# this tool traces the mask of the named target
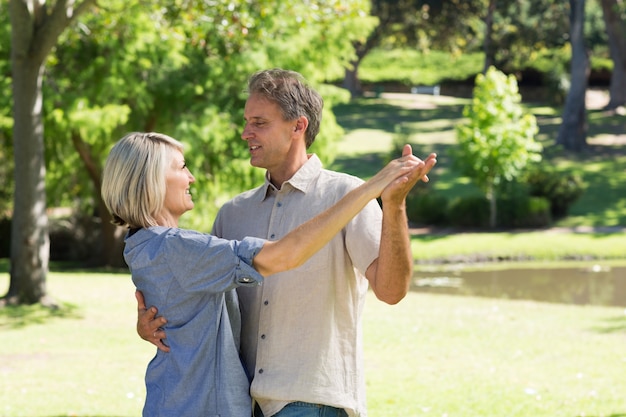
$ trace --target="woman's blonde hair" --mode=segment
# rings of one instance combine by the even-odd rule
[[[162,208],[165,200],[166,186],[165,182],[166,170],[170,161],[172,148],[182,152],[183,146],[180,142],[164,134],[152,133],[133,132],[126,135],[115,144],[111,150],[105,164],[102,179],[101,194],[107,208],[113,217],[112,223],[133,228],[148,227],[158,225],[155,216]]]

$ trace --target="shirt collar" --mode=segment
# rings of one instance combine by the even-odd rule
[[[283,183],[282,188],[284,188],[286,184],[288,184],[295,189],[305,193],[314,179],[318,177],[322,167],[321,159],[315,154],[309,154],[307,162],[289,179]],[[269,172],[266,172],[265,177],[265,183],[262,189],[261,200],[264,200],[272,192],[277,190],[271,182]]]

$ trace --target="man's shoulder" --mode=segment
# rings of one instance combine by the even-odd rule
[[[326,185],[334,187],[349,189],[355,188],[362,184],[364,180],[360,178],[350,174],[343,172],[335,171],[327,169],[322,169],[320,172],[320,181],[318,181],[318,184],[324,186]]]
[[[239,205],[248,201],[252,199],[262,199],[263,195],[261,194],[264,193],[266,185],[265,184],[255,188],[245,191],[233,197],[225,203],[222,207],[235,205]]]

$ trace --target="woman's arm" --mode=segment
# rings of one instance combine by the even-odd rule
[[[369,201],[380,196],[385,188],[396,181],[414,184],[417,180],[425,175],[432,166],[426,167],[425,163],[409,152],[404,153],[403,157],[393,160],[372,178],[347,194],[333,206],[292,231],[279,240],[272,242],[267,242],[253,260],[253,265],[258,272],[265,276],[295,268],[301,265],[326,244],[357,214],[362,210]]]

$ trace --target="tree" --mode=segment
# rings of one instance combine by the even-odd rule
[[[496,0],[489,0],[488,4],[487,11],[485,18],[485,33],[483,49],[484,50],[485,58],[483,73],[486,73],[489,68],[494,65],[494,56],[495,54],[492,37],[494,16],[496,8]]]
[[[95,209],[101,218],[104,247],[98,253],[101,262],[111,265],[120,248],[113,246],[118,241],[119,229],[111,229],[108,214],[101,205],[99,193],[100,166],[113,139],[130,130],[154,130],[165,131],[183,140],[188,148],[187,163],[198,178],[194,188],[199,189],[196,209],[182,220],[183,226],[206,230],[219,205],[233,194],[262,181],[262,172],[249,166],[247,150],[240,139],[238,127],[242,119],[246,79],[253,71],[270,66],[281,66],[302,72],[312,83],[318,83],[334,72],[340,74],[352,52],[351,40],[365,35],[367,29],[361,23],[363,0],[341,2],[316,1],[315,6],[295,1],[270,1],[251,9],[246,1],[215,4],[211,2],[155,2],[149,7],[145,4],[109,1],[106,9],[98,7],[68,31],[48,69],[51,78],[48,127],[59,140],[47,143],[49,154],[64,155],[49,161],[58,173],[48,185],[58,191],[56,204],[72,204],[85,213]],[[323,92],[326,104],[322,132],[314,147],[322,159],[329,160],[333,144],[342,134],[330,110],[342,91],[326,87]],[[89,175],[73,169],[82,162]],[[74,190],[73,201],[66,201],[68,188]],[[298,19],[281,20],[282,15],[296,15]]]
[[[611,58],[613,62],[613,67],[609,90],[610,98],[606,108],[611,110],[626,105],[626,5],[623,1],[613,0],[600,0],[607,33]]]
[[[580,152],[587,146],[586,137],[588,127],[585,100],[590,68],[589,59],[585,45],[584,34],[585,6],[585,0],[570,0],[570,40],[572,52],[570,68],[571,80],[569,91],[567,95],[561,123],[556,142],[567,150]]]
[[[464,108],[463,115],[469,119],[469,123],[457,125],[457,138],[459,147],[454,154],[455,164],[463,173],[471,178],[479,188],[484,191],[490,203],[490,226],[495,228],[497,215],[496,196],[497,187],[504,181],[509,181],[519,176],[530,162],[537,162],[541,160],[541,145],[533,139],[538,130],[535,117],[531,114],[524,112],[516,80],[512,74],[508,76],[491,66],[485,74],[479,74],[476,79],[472,103]]]
[[[371,0],[371,15],[375,24],[369,36],[354,40],[355,57],[346,69],[344,76],[343,87],[349,90],[352,96],[362,95],[362,91],[358,76],[358,70],[361,60],[373,49],[379,47],[390,47],[395,48],[410,47],[426,50],[433,48],[458,52],[461,48],[466,50],[473,40],[477,38],[476,21],[480,20],[478,15],[482,10],[484,0],[450,0],[446,1],[436,0]]]
[[[42,109],[42,87],[45,61],[61,34],[74,19],[90,7],[96,0],[85,0],[76,3],[59,0],[49,9],[44,1],[10,0],[8,4],[11,24],[11,51],[13,94],[13,138],[15,191],[11,238],[11,265],[9,290],[4,299],[5,303],[21,303],[30,304],[38,302],[46,303],[46,278],[48,270],[49,251],[48,218],[46,212],[45,168],[44,157],[44,133]]]
[[[108,214],[101,203],[99,188],[101,166],[111,144],[129,130],[161,130],[181,138],[187,146],[188,162],[197,177],[198,200],[204,199],[194,214],[185,218],[186,226],[207,230],[217,206],[233,194],[258,182],[263,173],[249,166],[247,150],[239,137],[247,77],[254,71],[273,66],[281,66],[299,71],[324,92],[325,104],[322,134],[314,146],[324,161],[329,161],[333,143],[343,134],[332,114],[332,103],[349,98],[340,88],[318,85],[324,80],[340,74],[351,56],[353,38],[366,36],[368,28],[360,23],[367,12],[367,0],[299,2],[295,0],[263,2],[252,8],[246,0],[227,2],[166,0],[149,3],[112,0],[100,5],[93,2],[91,13],[68,12],[64,27],[69,29],[55,35],[55,54],[47,54],[38,62],[31,60],[23,64],[29,68],[36,64],[40,75],[46,73],[39,80],[40,92],[38,125],[39,138],[38,151],[42,168],[37,181],[38,200],[31,199],[20,207],[38,206],[38,212],[31,217],[46,226],[45,207],[49,205],[71,207],[87,216],[95,213],[101,217],[103,247],[96,252],[103,264],[112,264],[115,253],[120,260],[120,230],[111,227]],[[38,284],[40,294],[44,294],[48,257],[47,227],[39,227],[40,233],[32,244],[40,258]],[[22,302],[13,295],[33,274],[21,274],[9,291],[15,302]],[[35,11],[45,22],[53,22],[43,6]],[[17,198],[31,186],[22,182]],[[9,124],[0,114],[0,129]],[[21,28],[38,27],[19,21]],[[295,15],[296,19],[281,19],[285,15]],[[67,3],[55,3],[55,10]]]

